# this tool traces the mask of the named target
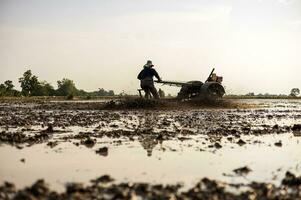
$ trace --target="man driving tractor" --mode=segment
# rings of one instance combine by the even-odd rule
[[[137,78],[140,80],[140,85],[143,90],[144,90],[145,94],[145,98],[151,98],[151,94],[155,99],[159,99],[159,96],[157,90],[154,85],[153,77],[155,76],[157,78],[158,82],[161,82],[161,79],[156,70],[153,68],[154,66],[152,63],[152,61],[148,60],[146,64],[143,66],[143,70],[139,73]]]

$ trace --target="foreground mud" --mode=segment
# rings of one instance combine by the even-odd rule
[[[125,138],[131,140],[136,140],[140,137],[145,137],[159,142],[165,140],[185,140],[197,135],[203,135],[207,137],[208,144],[212,143],[216,149],[223,147],[219,143],[223,137],[233,143],[241,145],[255,141],[246,141],[242,139],[243,136],[253,135],[257,136],[276,133],[277,134],[292,132],[297,135],[301,129],[301,114],[299,102],[288,109],[283,109],[282,105],[278,105],[281,109],[277,108],[263,109],[265,108],[253,109],[204,109],[194,108],[183,110],[158,110],[154,111],[150,110],[121,110],[116,111],[108,110],[99,110],[93,106],[95,102],[91,103],[67,103],[58,103],[58,107],[52,106],[53,103],[33,104],[3,104],[0,107],[0,125],[1,129],[0,140],[1,142],[22,148],[41,143],[48,143],[51,147],[61,141],[68,142],[78,140],[78,144],[83,144],[89,146],[93,146],[97,138]],[[62,109],[61,105],[67,105],[73,109]],[[76,109],[84,107],[88,109]]]
[[[160,185],[162,184],[153,185],[145,183],[125,183],[115,184],[110,176],[105,175],[91,181],[90,186],[85,186],[80,183],[67,183],[65,192],[59,193],[50,190],[44,180],[38,180],[31,186],[17,191],[14,184],[6,182],[0,188],[0,198],[3,199],[80,199],[89,199],[204,199],[213,200],[218,199],[222,200],[231,199],[251,199],[301,199],[301,177],[296,177],[293,173],[287,172],[280,186],[276,186],[272,184],[252,182],[252,183],[246,185],[238,184],[228,184],[204,178],[192,188],[186,191],[180,192],[181,185]],[[229,192],[228,193],[226,188],[233,188],[237,189],[244,188],[244,191],[238,194]]]
[[[286,100],[262,100],[223,102],[216,105],[199,105],[182,103],[183,107],[177,108],[175,102],[170,106],[163,102],[132,101],[102,103],[98,102],[50,102],[46,101],[32,102],[17,101],[13,102],[0,101],[0,157],[3,163],[0,167],[0,198],[9,199],[15,198],[42,199],[96,199],[130,199],[136,197],[144,199],[294,199],[300,199],[300,186],[301,140],[301,102]],[[91,183],[89,181],[103,174],[110,174]]]

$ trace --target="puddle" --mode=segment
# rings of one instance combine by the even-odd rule
[[[247,100],[251,103],[263,104],[267,107],[255,109],[216,109],[212,110],[208,109],[181,111],[116,111],[112,112],[100,111],[55,111],[32,110],[4,112],[0,111],[1,126],[0,131],[15,132],[31,136],[35,135],[48,128],[40,124],[54,123],[54,133],[49,134],[49,138],[38,142],[20,144],[22,149],[18,148],[16,141],[10,145],[4,139],[0,146],[0,183],[7,181],[14,182],[19,189],[30,185],[38,179],[43,178],[49,183],[51,188],[57,191],[64,191],[64,187],[67,182],[80,182],[88,184],[90,180],[105,174],[109,174],[118,182],[143,182],[163,184],[171,184],[180,183],[184,185],[184,189],[192,186],[205,177],[231,183],[248,183],[252,181],[267,182],[278,184],[288,170],[299,175],[301,171],[301,138],[298,132],[293,132],[289,129],[295,124],[301,124],[301,106],[300,101],[281,100]],[[237,176],[233,170],[247,165],[252,171],[245,176]],[[97,142],[90,148],[81,144],[82,140],[90,137]],[[104,156],[94,152],[102,147],[108,147],[108,155]],[[46,144],[50,141],[59,143],[52,148]],[[245,144],[239,145],[238,140],[243,140]],[[13,120],[23,123],[14,125]],[[250,126],[249,132],[244,131]],[[87,137],[82,135],[89,133]],[[6,110],[9,105],[5,104]],[[20,159],[25,159],[23,163]]]
[[[2,162],[0,166],[0,182],[9,181],[16,183],[17,187],[22,188],[33,183],[37,179],[44,178],[54,190],[63,191],[64,187],[67,182],[78,182],[89,183],[90,180],[101,175],[108,174],[115,178],[117,182],[127,181],[132,182],[142,182],[171,184],[178,183],[184,184],[184,188],[192,186],[203,177],[210,177],[210,178],[233,183],[246,183],[252,181],[258,181],[262,182],[267,181],[278,184],[283,176],[285,171],[289,170],[295,172],[300,173],[301,167],[301,138],[297,138],[290,134],[283,134],[281,135],[274,135],[264,136],[260,138],[261,143],[243,146],[242,147],[224,140],[220,143],[224,146],[220,149],[212,149],[212,151],[201,151],[206,145],[202,144],[205,140],[201,138],[195,138],[184,142],[174,141],[163,141],[162,144],[147,144],[147,141],[124,142],[117,145],[110,140],[101,140],[92,148],[87,148],[84,146],[76,146],[71,143],[61,143],[53,148],[49,148],[44,144],[40,144],[20,150],[14,147],[7,145],[0,145],[0,155]],[[252,171],[245,177],[236,176],[232,170],[247,165]],[[96,149],[104,146],[108,147],[108,156],[102,156],[95,153]],[[273,144],[281,139],[283,147],[278,147]],[[244,140],[252,140],[252,137],[245,137]],[[19,160],[25,159],[24,163]]]

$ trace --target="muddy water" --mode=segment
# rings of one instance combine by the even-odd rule
[[[185,111],[116,111],[108,113],[104,111],[77,111],[35,110],[30,103],[30,110],[2,111],[1,118],[7,122],[1,125],[1,130],[14,133],[22,132],[26,136],[34,135],[43,131],[48,123],[54,123],[54,131],[49,138],[36,142],[14,142],[2,141],[0,147],[0,182],[9,181],[14,183],[20,188],[31,184],[39,178],[44,178],[54,190],[62,191],[66,182],[82,182],[88,184],[90,180],[105,174],[109,174],[119,182],[125,181],[136,182],[163,183],[181,183],[188,188],[204,177],[220,180],[229,183],[247,183],[253,181],[271,182],[278,184],[288,169],[300,176],[301,170],[301,138],[299,133],[291,130],[294,124],[301,124],[301,102],[285,100],[244,100],[244,102],[260,105],[260,108],[252,109],[221,109],[215,110],[197,109]],[[235,174],[232,170],[247,165],[252,171],[248,174],[242,176]],[[31,119],[20,125],[10,123],[9,119]],[[100,147],[107,147],[108,151],[103,154],[95,153]],[[91,145],[82,142],[91,137],[95,142]],[[51,147],[48,142],[57,142],[57,146]],[[114,135],[116,130],[130,131],[118,133],[118,136]],[[62,127],[55,124],[58,122],[65,125]],[[85,133],[90,133],[88,137],[82,137]],[[240,139],[245,143],[239,143]],[[249,128],[246,133],[245,128]]]

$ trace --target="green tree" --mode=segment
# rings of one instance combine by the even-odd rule
[[[59,96],[67,96],[74,95],[72,96],[76,95],[77,91],[77,90],[73,81],[69,79],[63,78],[62,80],[58,81],[57,80],[58,88],[56,94]]]
[[[297,97],[300,93],[300,92],[299,88],[292,88],[290,94],[290,96],[295,97]]]
[[[51,96],[55,95],[55,91],[52,85],[49,83],[45,81],[41,81],[43,82],[38,82],[38,84],[35,89],[32,93],[32,96]]]
[[[6,88],[4,84],[0,84],[0,96],[5,96],[6,94]]]
[[[98,96],[114,96],[115,95],[113,90],[106,91],[105,89],[101,88],[98,89],[100,90],[93,92],[92,91],[93,95]]]
[[[80,96],[84,96],[89,95],[89,92],[87,92],[81,89],[82,90],[77,90],[76,95]]]
[[[105,96],[106,95],[106,91],[102,88],[99,88],[98,93],[99,96]]]
[[[109,90],[108,92],[108,96],[114,96],[115,95],[113,90]]]
[[[21,85],[22,91],[21,91],[23,95],[27,96],[31,96],[36,93],[38,93],[34,91],[37,90],[39,87],[39,82],[37,76],[33,75],[31,71],[32,70],[26,70],[28,71],[24,72],[23,77],[19,78],[19,81]]]
[[[53,86],[49,83],[45,81],[41,82],[40,84],[42,88],[42,90],[45,96],[54,96],[55,94],[55,90]]]
[[[13,82],[10,80],[5,81],[3,84],[0,84],[0,96],[19,96],[19,91],[13,89],[14,87]]]
[[[253,92],[249,92],[251,93],[248,93],[244,96],[255,96],[255,93]]]
[[[14,86],[12,81],[10,80],[8,80],[4,82],[5,88],[6,86],[6,91],[8,91],[8,92],[13,90]]]

